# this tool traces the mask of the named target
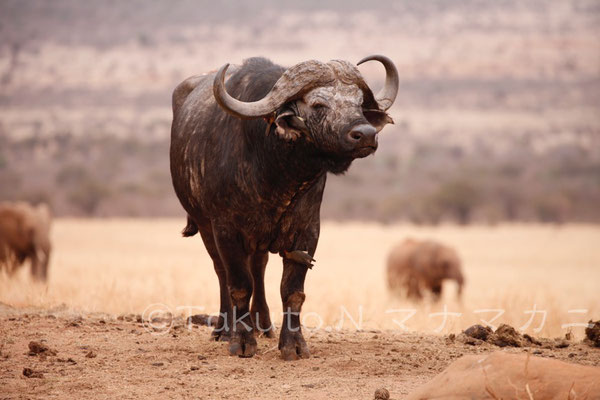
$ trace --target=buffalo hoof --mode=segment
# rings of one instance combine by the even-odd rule
[[[280,338],[279,347],[281,354],[282,359],[286,361],[292,361],[294,360],[310,358],[310,352],[306,343],[300,331],[294,332],[285,331],[287,332],[283,332]]]
[[[215,328],[211,333],[211,339],[215,341],[229,342],[231,338],[231,336],[230,332],[228,332],[222,329]]]
[[[251,312],[252,320],[258,337],[275,338],[275,330],[274,326],[271,321],[268,308],[266,306],[260,310],[254,309]]]
[[[226,341],[226,342],[230,341],[231,335],[231,329],[228,329],[227,323],[224,318],[220,315],[217,320],[214,316],[210,316],[207,320],[207,326],[213,326],[214,328],[211,334],[211,339],[215,341]]]
[[[271,329],[267,330],[259,330],[258,336],[261,337],[271,338],[275,338],[276,336],[274,329]]]
[[[233,332],[233,333],[229,342],[229,352],[231,356],[247,357],[251,357],[255,355],[257,348],[257,343],[253,331],[244,330],[240,331]]]

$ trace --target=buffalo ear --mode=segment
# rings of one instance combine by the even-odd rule
[[[275,131],[279,137],[287,141],[294,141],[300,137],[303,133],[307,133],[308,130],[305,124],[303,119],[295,114],[292,110],[286,110],[278,114],[274,122],[277,126]]]
[[[369,123],[376,128],[377,132],[381,131],[386,124],[394,124],[393,119],[385,112],[380,110],[372,109],[363,109],[363,114]]]

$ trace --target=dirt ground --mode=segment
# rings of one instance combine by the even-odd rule
[[[425,383],[462,355],[495,352],[499,347],[486,343],[466,344],[457,337],[402,333],[398,331],[319,331],[306,335],[312,352],[310,359],[287,363],[280,359],[276,339],[260,338],[257,356],[247,359],[227,356],[227,343],[209,341],[210,328],[204,327],[188,327],[182,317],[176,318],[167,333],[158,335],[147,329],[138,315],[78,314],[61,307],[52,310],[18,309],[0,304],[0,399],[59,398],[132,398],[233,398],[372,399],[376,389],[383,387],[389,390],[392,399],[401,399],[421,384]],[[600,366],[600,350],[576,340],[571,341],[557,340],[555,345],[516,348],[504,347],[505,351],[524,352],[586,365]],[[31,347],[32,340],[49,349],[44,351]]]

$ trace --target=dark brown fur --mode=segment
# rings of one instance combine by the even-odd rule
[[[26,203],[18,203],[0,203],[0,269],[4,269],[11,275],[29,259],[31,266],[31,274],[35,279],[45,281],[47,277],[51,246],[49,234],[51,219],[49,209],[45,204],[34,207]]]
[[[216,340],[230,340],[230,353],[246,357],[254,355],[256,349],[255,330],[269,337],[274,335],[264,291],[264,274],[269,252],[284,256],[281,296],[285,314],[280,334],[279,347],[284,360],[310,356],[301,331],[299,314],[304,298],[304,278],[311,263],[302,263],[298,252],[306,252],[308,260],[314,255],[319,235],[320,220],[319,213],[327,172],[343,173],[355,158],[363,157],[375,151],[376,143],[375,130],[363,113],[363,109],[373,110],[380,123],[378,130],[390,120],[383,110],[379,112],[373,95],[365,84],[366,89],[334,79],[319,92],[312,91],[281,106],[268,122],[261,118],[238,118],[225,112],[217,103],[213,95],[214,73],[187,79],[173,93],[173,120],[171,138],[171,172],[175,191],[189,218],[182,235],[191,236],[199,232],[214,265],[220,283],[221,317],[213,335]],[[245,102],[262,99],[286,70],[261,57],[246,61],[242,66],[230,68],[226,88],[232,96]],[[359,148],[348,142],[349,132],[358,125],[372,130],[371,142]],[[350,75],[359,73],[350,64],[338,62],[336,68],[348,68]],[[327,101],[328,94],[331,102],[324,105],[313,103],[318,100]],[[241,320],[233,324],[234,312]],[[332,67],[331,76],[335,79],[336,73]]]

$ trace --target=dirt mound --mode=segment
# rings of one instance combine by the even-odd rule
[[[566,339],[560,338],[551,339],[543,338],[535,338],[527,334],[520,334],[516,329],[509,325],[505,324],[501,324],[494,332],[490,327],[485,327],[481,325],[474,325],[468,328],[456,337],[459,342],[470,345],[480,345],[484,343],[488,343],[500,347],[524,347],[537,346],[549,349],[556,348],[565,348],[571,345],[568,333]]]
[[[212,327],[216,326],[219,318],[220,317],[216,315],[200,314],[196,314],[188,317],[187,322],[188,325],[195,325]]]
[[[481,325],[473,325],[465,330],[464,333],[466,336],[474,338],[479,340],[486,341],[489,335],[493,333],[492,329],[489,327],[485,327]]]
[[[502,324],[494,331],[489,327],[485,327],[481,325],[474,325],[468,328],[458,336],[459,341],[471,345],[479,345],[485,342],[501,347],[511,346],[512,347],[521,347],[530,343],[531,336],[524,336],[519,333],[512,327],[506,324]]]
[[[34,341],[30,341],[28,345],[29,349],[29,355],[33,356],[36,355],[40,354],[50,356],[54,356],[58,353],[55,350],[51,349],[47,346],[39,342]]]
[[[42,378],[44,377],[42,372],[31,369],[32,368],[24,368],[23,371],[23,375],[28,378]]]
[[[454,362],[446,369],[432,380],[409,395],[407,399],[442,398],[518,398],[551,399],[590,398],[600,393],[600,368],[573,364],[524,354],[512,354],[501,352],[496,352],[489,355],[476,355],[464,356]]]
[[[490,335],[490,341],[494,344],[500,347],[504,347],[508,346],[515,347],[523,347],[523,336],[520,334],[512,327],[510,325],[502,324],[496,330],[493,335]]]
[[[588,326],[585,330],[586,338],[590,345],[592,345],[596,347],[600,347],[600,320],[598,321],[594,321],[590,320],[588,324]]]

